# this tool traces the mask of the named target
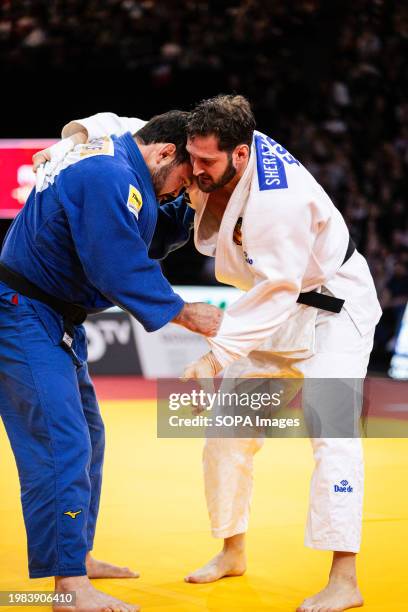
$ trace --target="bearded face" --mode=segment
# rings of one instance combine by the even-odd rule
[[[207,171],[197,176],[197,183],[201,191],[206,193],[210,193],[225,186],[228,183],[237,175],[237,171],[233,164],[232,154],[229,152],[227,155],[227,162],[221,175],[216,176],[212,175]]]

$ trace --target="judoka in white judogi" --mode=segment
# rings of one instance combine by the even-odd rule
[[[219,281],[243,289],[246,293],[226,310],[219,333],[210,342],[213,353],[223,368],[225,379],[259,374],[283,376],[294,369],[311,378],[345,378],[360,379],[365,378],[375,327],[382,313],[366,260],[357,251],[342,265],[350,236],[343,218],[328,196],[307,170],[280,145],[264,134],[255,131],[248,164],[229,201],[220,224],[206,207],[208,194],[202,193],[195,204],[195,243],[198,251],[215,258],[216,277]],[[311,439],[316,467],[312,477],[305,544],[313,548],[339,551],[358,552],[360,545],[363,490],[363,463],[361,441],[357,438],[320,437]],[[262,439],[207,439],[204,454],[204,470],[206,494],[213,535],[221,539],[247,531],[252,483],[252,458],[262,444]],[[74,133],[78,127],[86,127],[89,140],[107,134],[138,130],[144,123],[137,119],[121,118],[111,113],[100,114],[68,124],[63,131],[64,137]],[[343,299],[346,303],[339,313],[328,312],[296,303],[299,293],[316,289]],[[353,488],[351,495],[337,495],[334,486],[345,479]],[[238,222],[240,226],[242,245],[233,240]]]

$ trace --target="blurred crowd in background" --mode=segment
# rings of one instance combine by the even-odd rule
[[[53,0],[3,0],[0,11],[0,54],[7,62],[7,70],[36,72],[41,65],[54,72],[71,72],[71,78],[92,73],[128,75],[123,96],[132,96],[133,108],[138,109],[137,96],[154,99],[153,110],[167,110],[170,104],[189,108],[202,97],[233,91],[247,95],[252,102],[259,128],[279,141],[309,169],[326,190],[345,217],[360,251],[367,256],[385,312],[375,340],[380,348],[391,351],[398,325],[408,298],[408,208],[406,199],[408,168],[408,102],[407,91],[408,3],[390,0],[223,0],[144,0]],[[191,245],[170,258],[164,265],[171,280],[178,283],[213,282],[211,263],[195,253]],[[92,109],[120,112],[118,106]]]

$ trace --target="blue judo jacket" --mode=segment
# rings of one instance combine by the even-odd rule
[[[153,257],[159,259],[188,240],[194,214],[181,199],[159,208],[156,199],[150,173],[130,132],[120,137],[105,137],[75,148],[57,168],[48,170],[42,184],[35,187],[7,234],[0,259],[8,267],[21,274],[48,293],[66,301],[81,305],[89,313],[98,312],[116,304],[138,319],[147,331],[157,330],[175,317],[183,307],[183,300],[175,294],[162,273],[159,264],[149,257],[149,246]],[[62,318],[45,304],[32,300],[38,314],[56,341],[61,341]],[[157,222],[156,238],[151,245]]]

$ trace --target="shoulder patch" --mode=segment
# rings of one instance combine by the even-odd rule
[[[98,155],[114,155],[114,147],[112,139],[108,136],[104,136],[104,137],[93,140],[88,143],[79,146],[79,150],[78,150],[80,158],[88,157]]]
[[[127,202],[127,207],[136,217],[138,220],[140,210],[141,210],[143,203],[141,194],[139,190],[131,184],[129,186],[129,190]]]
[[[287,179],[283,161],[275,154],[270,145],[265,139],[258,135],[255,135],[255,142],[257,161],[257,168],[259,188],[261,191],[279,189],[287,189],[288,187]]]

